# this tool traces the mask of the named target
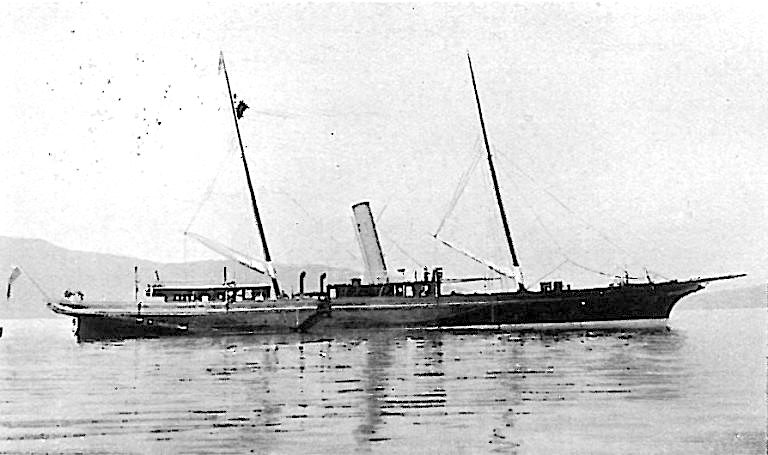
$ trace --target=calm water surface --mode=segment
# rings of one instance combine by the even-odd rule
[[[766,309],[746,310],[674,311],[669,330],[654,331],[498,332],[465,333],[385,331],[347,334],[320,340],[309,335],[178,338],[76,343],[69,318],[2,321],[6,331],[0,340],[0,452],[259,453],[399,452],[420,453],[766,453]]]

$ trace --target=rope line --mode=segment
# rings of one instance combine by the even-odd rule
[[[438,235],[444,226],[448,218],[452,213],[455,208],[469,181],[469,177],[477,166],[482,156],[482,154],[478,152],[479,138],[477,138],[473,147],[472,148],[475,154],[475,156],[469,167],[465,171],[462,175],[450,202],[448,208],[439,225],[434,235]]]
[[[303,212],[306,217],[315,224],[319,226],[322,224],[319,217],[316,216],[311,213],[295,198],[287,192],[282,190],[276,189],[260,188],[260,191],[264,191],[284,196]],[[328,239],[332,241],[342,250],[354,260],[360,260],[360,258],[349,250],[346,246],[346,244],[342,242],[332,234],[326,234],[324,232]]]
[[[533,283],[538,283],[542,280],[549,276],[556,271],[569,262],[567,258],[559,264],[554,268],[539,278],[533,281]]]
[[[534,207],[525,196],[525,192],[521,190],[516,181],[516,179],[509,179],[513,184],[517,192],[526,206],[533,214],[535,220],[550,239],[556,247],[558,251],[563,257],[567,257],[562,247],[555,237],[547,227]],[[506,168],[500,168],[502,174],[506,175]]]
[[[536,186],[543,191],[560,206],[570,214],[577,218],[587,227],[595,231],[607,242],[629,256],[631,254],[625,249],[612,240],[609,236],[587,221],[575,211],[573,210],[548,189],[541,184],[535,179],[523,170],[512,160],[502,153],[496,150],[497,155],[502,157],[512,164],[515,169],[515,171],[527,178]]]
[[[413,262],[417,269],[422,266],[424,262],[419,261],[410,254],[403,248],[392,238],[387,235],[388,234],[383,234],[383,237],[387,239],[393,246],[409,259]]]
[[[505,155],[497,150],[495,150],[498,156],[502,157],[509,162],[510,162],[517,172],[531,181],[536,186],[543,191],[553,200],[565,210],[579,220],[587,227],[593,230],[608,243],[630,257],[631,253],[621,246],[616,243],[612,238],[586,220],[577,212],[573,210],[548,189],[541,184],[535,179],[518,166],[515,162]]]
[[[671,278],[669,278],[656,271],[650,269],[646,269],[646,271],[658,276],[670,282]]]
[[[538,182],[528,174],[508,156],[501,152],[495,149],[495,153],[511,163],[515,170],[530,180],[535,185],[543,191],[565,210],[569,213],[573,215],[586,226],[594,231],[608,243],[627,256],[631,258],[632,254],[615,241],[607,234],[590,223],[569,207],[548,189]],[[651,271],[655,274],[665,279],[664,275]],[[626,224],[618,220],[622,224],[626,227]]]
[[[579,264],[572,260],[542,220],[539,214],[530,202],[524,195],[525,193],[518,186],[515,179],[510,179],[515,187],[522,200],[534,216],[534,218],[544,232],[550,239],[557,249],[559,253],[565,260],[554,269],[549,272],[542,277],[533,282],[536,283],[550,275],[567,263],[569,263],[587,271],[604,276],[613,278],[615,276],[606,272],[599,271]],[[505,177],[507,175],[505,168],[500,168]]]
[[[218,178],[221,174],[221,172],[228,157],[225,157],[221,162],[217,171],[213,179],[206,190],[202,199],[199,203],[189,222],[184,231],[185,232],[189,231],[190,228],[196,219],[200,212],[203,206],[208,200],[213,192],[213,189]]]
[[[19,267],[30,280],[33,284],[43,295],[48,301],[53,302],[54,300],[45,291],[33,277],[31,274],[30,274],[24,269],[19,266]]]
[[[574,261],[569,258],[566,258],[567,262],[573,265],[586,271],[594,273],[603,276],[611,278],[616,278],[616,275],[611,274],[607,273],[587,267]]]
[[[562,257],[565,258],[565,262],[560,264],[553,270],[549,272],[543,277],[533,282],[537,282],[555,271],[567,262],[582,269],[603,276],[614,278],[615,275],[586,267],[572,260],[543,221],[538,212],[526,197],[524,196],[525,192],[521,191],[514,178],[510,178],[522,200],[534,216],[536,221],[555,246]],[[506,168],[500,167],[502,173],[507,177]],[[494,151],[497,155],[501,155],[495,147]],[[567,209],[572,213],[574,211]],[[526,175],[529,179],[534,180]],[[560,205],[564,205],[561,201]],[[542,187],[537,184],[540,188]]]

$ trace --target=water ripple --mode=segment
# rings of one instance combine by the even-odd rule
[[[36,321],[30,329],[26,320],[8,321],[0,346],[0,452],[174,452],[191,453],[296,452],[421,451],[532,453],[557,452],[636,452],[703,453],[764,451],[765,408],[759,405],[764,393],[764,377],[766,312],[761,310],[729,311],[731,326],[710,325],[707,312],[689,311],[667,331],[478,332],[396,331],[349,333],[328,339],[317,339],[304,335],[158,339],[76,344],[64,319]]]

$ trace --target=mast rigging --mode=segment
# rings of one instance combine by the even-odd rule
[[[522,277],[518,275],[519,271],[519,264],[513,243],[509,226],[503,204],[494,165],[488,140],[483,117],[473,69],[469,53],[467,53],[472,82],[478,110],[479,117],[491,175],[494,187],[495,194],[506,238],[513,265],[517,276],[514,278],[518,281],[518,285],[522,290],[523,286]]]
[[[268,271],[272,281],[273,289],[275,293],[275,298],[280,298],[280,289],[273,266],[271,262],[271,256],[268,247],[257,204],[250,174],[246,158],[239,128],[238,117],[238,111],[234,104],[230,83],[223,55],[223,51],[220,54],[220,64],[224,71],[225,78],[227,85],[228,93],[234,121],[243,164],[255,219],[259,233],[264,253],[264,257]]]

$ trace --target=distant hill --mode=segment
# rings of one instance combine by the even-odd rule
[[[768,308],[768,285],[764,284],[740,288],[712,291],[704,291],[688,296],[681,300],[676,309],[683,310],[706,309],[723,309],[746,308]]]
[[[82,290],[89,300],[132,300],[134,291],[134,266],[139,266],[139,289],[143,290],[147,283],[154,282],[154,270],[158,271],[162,280],[207,283],[222,282],[223,268],[228,267],[228,277],[242,283],[268,283],[266,277],[243,267],[231,261],[213,260],[182,263],[159,263],[125,256],[70,250],[56,246],[44,240],[15,238],[0,236],[0,282],[4,291],[11,265],[20,265],[25,273],[14,282],[12,298],[7,302],[4,295],[0,295],[0,320],[7,318],[28,318],[55,317],[45,306],[45,294],[55,298],[61,298],[65,289]],[[728,308],[766,308],[768,304],[768,291],[765,284],[726,290],[700,292],[684,298],[675,309],[682,310]],[[288,293],[298,292],[298,274],[304,269],[307,273],[305,287],[307,291],[317,290],[319,286],[318,276],[324,271],[328,274],[327,282],[333,283],[346,282],[352,277],[361,275],[359,271],[329,267],[317,264],[296,265],[276,264],[282,288]],[[42,292],[35,286],[34,281],[42,288]]]
[[[0,280],[4,292],[0,299],[0,318],[26,318],[55,317],[45,305],[45,294],[55,298],[61,298],[65,289],[82,290],[88,300],[132,300],[134,295],[134,265],[139,267],[139,286],[142,291],[148,283],[155,281],[154,273],[156,269],[163,281],[186,281],[202,283],[214,283],[223,281],[223,267],[228,267],[228,278],[243,283],[269,283],[266,277],[227,260],[213,260],[182,263],[159,263],[125,256],[70,250],[52,244],[44,240],[15,238],[0,236]],[[298,265],[276,264],[281,286],[287,293],[298,292],[298,274],[303,270],[307,272],[304,289],[315,292],[319,286],[319,275],[325,271],[328,276],[326,282],[344,282],[355,276],[359,276],[359,271],[331,267],[315,264]],[[12,264],[20,266],[24,273],[14,282],[12,297],[8,302],[5,298],[5,289]],[[43,291],[37,288],[35,281]]]

